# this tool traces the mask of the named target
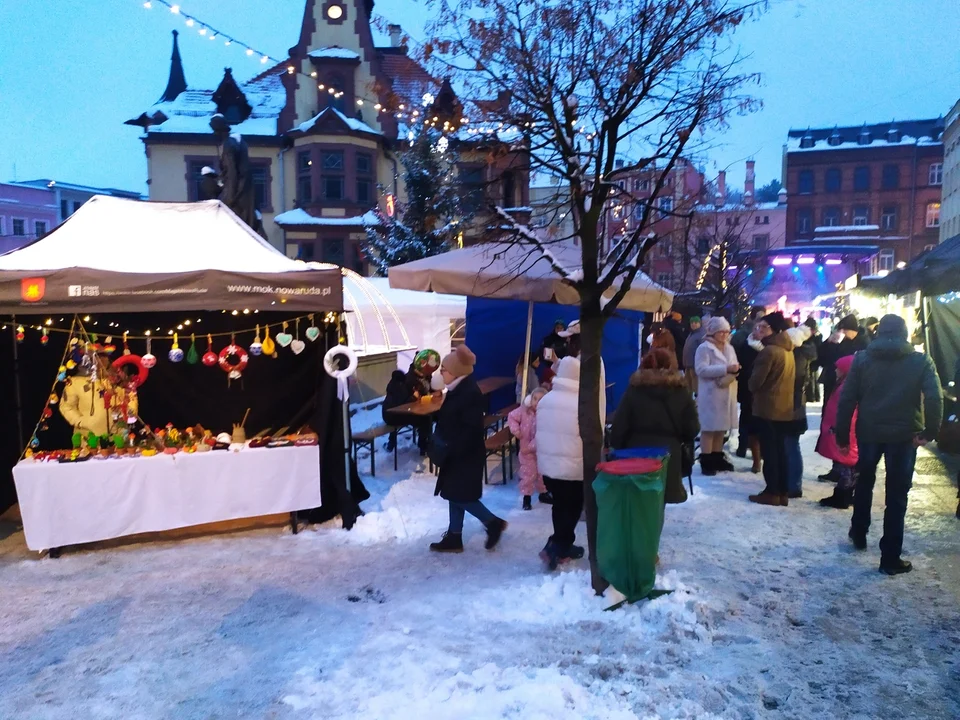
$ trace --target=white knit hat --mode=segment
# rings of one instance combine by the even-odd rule
[[[731,328],[728,322],[725,318],[719,316],[710,318],[706,322],[705,329],[705,333],[708,337],[720,332],[729,332]]]

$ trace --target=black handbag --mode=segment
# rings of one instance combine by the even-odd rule
[[[690,495],[694,494],[693,489],[692,476],[695,460],[695,453],[693,443],[681,440],[680,443],[681,450],[680,454],[681,470],[681,477],[687,477],[689,482],[690,490]],[[664,405],[666,410],[675,434],[679,437],[679,428],[671,412],[668,404],[664,400]]]
[[[449,456],[450,451],[448,445],[439,433],[433,432],[428,448],[427,454],[431,463],[438,468],[442,468]]]

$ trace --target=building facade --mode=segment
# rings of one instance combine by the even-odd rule
[[[960,99],[945,117],[945,129],[943,135],[944,154],[943,167],[943,178],[940,223],[940,242],[960,235]]]
[[[27,181],[19,181],[12,184],[43,190],[53,195],[53,202],[57,209],[58,223],[63,222],[95,195],[105,195],[127,199],[140,200],[144,199],[141,193],[113,188],[100,188],[59,181],[54,179],[46,178]]]
[[[14,183],[0,183],[0,253],[11,251],[44,236],[58,224],[57,208],[54,195],[46,188],[41,189]]]
[[[790,130],[784,152],[784,182],[789,194],[786,231],[788,244],[863,244],[878,247],[873,273],[886,273],[909,261],[939,241],[942,185],[944,167],[943,118],[822,129]]]
[[[368,268],[363,249],[367,227],[378,222],[376,209],[387,216],[406,201],[398,158],[401,148],[427,118],[443,129],[445,144],[457,150],[460,182],[491,202],[521,211],[530,204],[527,155],[514,130],[484,127],[478,119],[484,103],[459,100],[448,83],[437,81],[406,53],[399,26],[389,25],[390,46],[375,47],[370,21],[372,0],[306,0],[299,39],[286,59],[247,82],[236,82],[229,69],[216,91],[188,89],[175,36],[169,83],[159,103],[127,123],[144,128],[150,200],[189,201],[201,199],[204,168],[217,168],[217,146],[208,122],[215,113],[221,113],[249,146],[256,205],[269,241],[292,257],[335,263],[363,272]],[[466,243],[477,238],[484,221],[482,217],[464,236]],[[527,222],[529,210],[517,216]],[[509,102],[506,97],[486,102]]]

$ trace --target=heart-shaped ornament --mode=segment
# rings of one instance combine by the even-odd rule
[[[304,350],[306,345],[302,340],[297,339],[293,340],[290,346],[294,354],[298,355]]]
[[[276,335],[276,343],[285,348],[291,345],[294,337],[290,334],[285,332],[281,332]]]
[[[311,326],[305,330],[305,337],[312,342],[316,341],[320,335],[320,329],[314,326]]]

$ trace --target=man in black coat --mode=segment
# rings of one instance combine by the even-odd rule
[[[431,551],[438,552],[459,553],[463,551],[462,533],[464,516],[468,512],[482,522],[487,531],[486,550],[493,550],[508,524],[494,515],[481,501],[483,486],[483,471],[486,460],[484,421],[485,399],[473,375],[476,358],[466,345],[460,345],[442,360],[441,371],[447,390],[440,410],[430,455],[433,462],[440,467],[435,493],[448,501],[450,520],[448,530],[439,542],[430,544]]]
[[[663,320],[663,327],[670,332],[674,339],[678,368],[680,371],[684,370],[683,355],[683,349],[685,345],[688,334],[688,329],[684,326],[682,313],[677,310],[672,310],[668,316]]]

